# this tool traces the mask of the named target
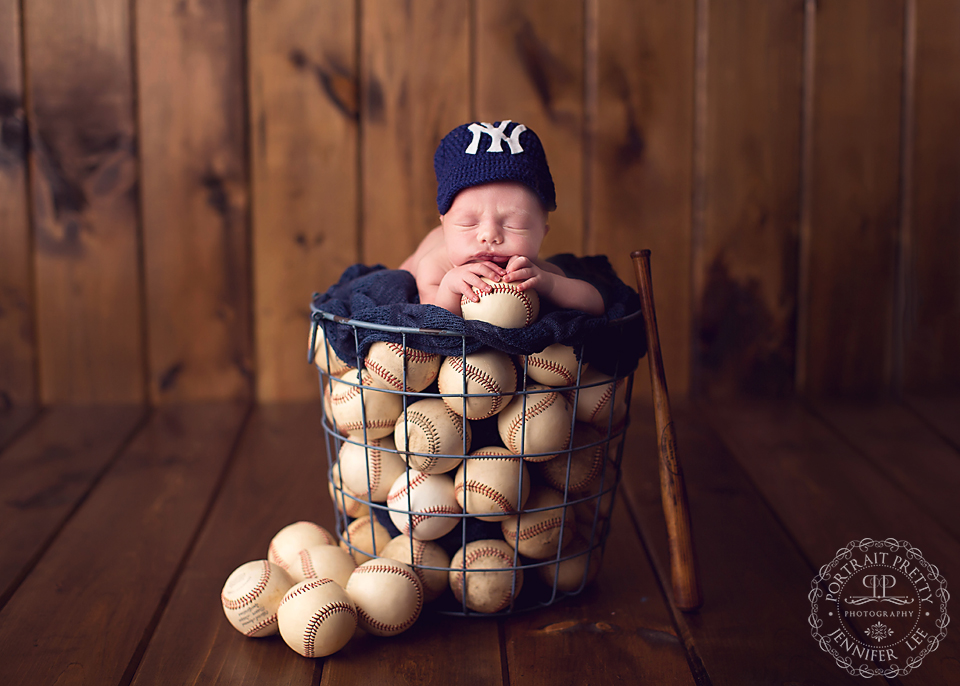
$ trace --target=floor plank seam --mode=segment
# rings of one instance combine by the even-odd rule
[[[691,633],[682,612],[676,607],[667,591],[666,585],[669,581],[669,570],[662,567],[658,558],[648,544],[634,506],[632,495],[627,484],[621,482],[620,487],[627,512],[642,549],[652,570],[665,605],[669,609],[672,622],[684,652],[689,668],[697,686],[712,686],[712,682],[705,666],[697,650]]]
[[[255,407],[253,403],[249,403],[236,431],[236,435],[229,448],[227,457],[198,523],[170,580],[159,600],[153,615],[147,624],[117,686],[129,686],[135,678],[151,641],[160,623],[183,573],[195,549],[197,543],[219,498],[228,477],[236,460],[239,449]]]
[[[118,445],[114,453],[97,473],[86,489],[59,523],[43,542],[38,551],[24,566],[20,573],[15,577],[6,590],[0,593],[0,611],[4,608],[25,580],[35,568],[69,523],[86,502],[91,494],[132,443],[140,432],[147,424],[153,411],[145,407],[140,419],[133,426],[127,435]]]
[[[711,432],[714,438],[737,465],[746,483],[753,491],[759,501],[810,570],[813,575],[819,570],[820,565],[815,565],[812,559],[808,556],[798,540],[794,536],[741,460],[737,457],[737,453],[727,441],[714,423],[709,412],[705,410],[705,405],[700,402],[695,402],[695,407],[704,419],[705,425]]]
[[[960,443],[956,442],[953,438],[943,432],[936,423],[928,419],[927,415],[914,404],[910,401],[909,397],[900,399],[899,403],[909,411],[929,430],[948,445],[956,452],[960,455]]]
[[[917,499],[901,484],[899,479],[888,471],[880,462],[854,444],[836,425],[814,407],[805,402],[801,405],[811,416],[822,424],[836,436],[841,443],[853,451],[871,465],[875,472],[889,483],[894,489],[898,491],[921,512],[935,522],[939,523],[947,534],[960,544],[960,537],[942,520],[937,513],[929,508],[924,502]]]

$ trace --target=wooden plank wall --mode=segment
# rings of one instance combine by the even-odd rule
[[[314,397],[317,381],[304,361],[309,299],[355,261],[396,266],[437,221],[432,153],[442,134],[466,120],[513,118],[537,130],[545,142],[561,201],[544,252],[607,253],[625,281],[632,282],[629,251],[651,247],[662,344],[673,394],[870,394],[958,386],[960,372],[960,141],[954,132],[960,106],[960,0],[336,0],[236,1],[0,0],[0,409],[63,402],[166,402],[211,399],[293,400]]]

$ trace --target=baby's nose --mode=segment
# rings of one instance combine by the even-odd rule
[[[481,224],[478,234],[478,237],[481,242],[486,243],[498,244],[502,242],[502,233],[499,225],[494,222],[485,222]]]

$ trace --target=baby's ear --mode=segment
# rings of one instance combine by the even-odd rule
[[[544,228],[545,228],[544,235],[548,234],[550,230],[550,225],[547,223],[545,223]]]

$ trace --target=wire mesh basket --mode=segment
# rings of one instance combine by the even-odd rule
[[[531,366],[537,355],[508,357],[513,368],[515,391],[481,383],[478,390],[465,335],[452,331],[379,325],[333,315],[313,306],[308,360],[318,367],[323,406],[322,423],[326,441],[327,478],[341,544],[360,563],[372,557],[389,557],[412,565],[423,583],[425,598],[438,613],[469,616],[504,615],[546,606],[583,591],[599,571],[620,478],[634,370],[603,375],[585,364],[582,345],[553,386],[535,381]],[[359,330],[382,331],[400,362],[391,375],[379,369],[369,350],[362,355]],[[409,346],[407,338],[427,336],[459,337],[462,355],[425,362],[430,356]],[[355,345],[351,360],[340,359],[329,344],[332,327],[350,327]],[[638,312],[609,323],[609,336],[642,314]],[[432,364],[445,366],[447,392],[441,392],[442,379],[430,378]],[[458,392],[449,392],[451,372],[461,376]]]

